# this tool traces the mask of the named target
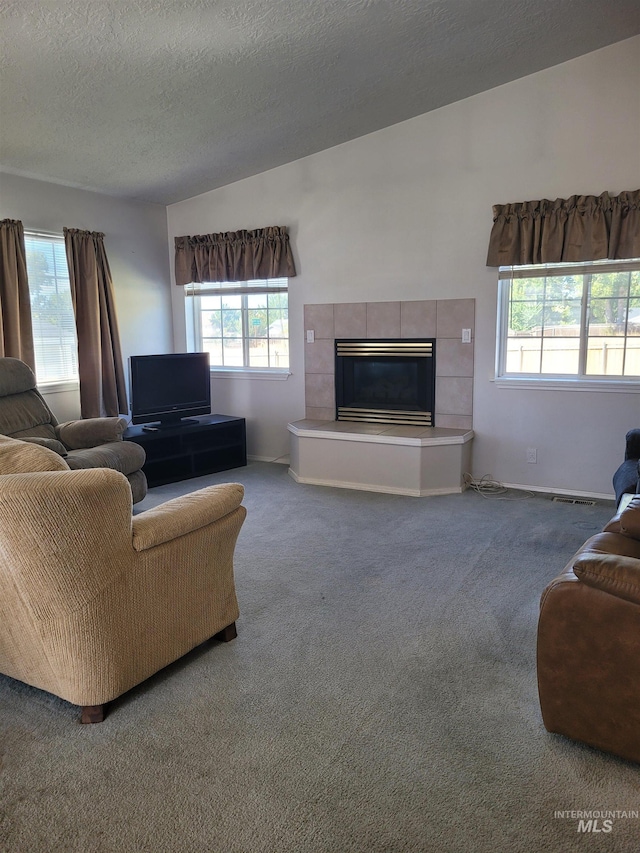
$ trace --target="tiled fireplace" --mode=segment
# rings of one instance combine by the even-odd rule
[[[402,302],[346,303],[307,305],[304,310],[306,419],[289,424],[291,436],[291,476],[298,482],[419,496],[460,492],[465,488],[463,473],[471,470],[473,351],[475,301],[471,299]],[[336,398],[340,401],[340,384],[345,380],[339,375],[336,383],[336,343],[344,340],[371,343],[376,347],[380,341],[394,340],[398,343],[429,340],[434,347],[435,383],[431,377],[431,406],[428,422],[393,422],[393,411],[387,422],[375,412],[336,420]],[[470,343],[463,343],[463,331]],[[392,367],[390,377],[398,376]]]
[[[435,339],[436,355],[435,407],[434,422],[436,427],[472,429],[472,408],[475,299],[452,299],[396,302],[316,304],[306,305],[304,309],[304,330],[313,331],[314,341],[305,343],[305,401],[307,418],[333,421],[335,417],[335,339],[409,339],[414,338]],[[470,329],[471,343],[462,343],[462,329]]]

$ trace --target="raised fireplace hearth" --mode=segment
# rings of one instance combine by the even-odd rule
[[[295,482],[419,497],[423,496],[461,493],[466,487],[464,474],[471,470],[471,451],[473,431],[434,427],[396,426],[385,424],[363,424],[305,419],[288,424],[291,435],[289,473]]]
[[[335,344],[335,374],[336,420],[345,421],[430,427],[434,425],[435,398],[435,339],[336,339]]]

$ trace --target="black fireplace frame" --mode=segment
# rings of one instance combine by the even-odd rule
[[[376,339],[350,339],[335,340],[335,376],[336,420],[431,427],[435,425],[435,387],[436,373],[435,362],[436,340],[423,338],[396,339],[392,338]],[[378,399],[357,397],[355,374],[359,363],[365,361],[370,365],[379,364],[381,368],[399,365],[401,361],[412,366],[415,377],[415,391],[410,402],[406,407],[397,402],[382,402]]]

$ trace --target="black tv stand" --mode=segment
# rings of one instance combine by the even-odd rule
[[[133,441],[145,449],[146,460],[143,470],[151,487],[239,467],[246,465],[246,430],[245,419],[215,414],[168,423],[129,426],[122,437],[126,440]]]
[[[181,419],[158,421],[142,425],[142,430],[145,432],[155,432],[159,430],[164,430],[175,427],[179,427],[189,425],[196,425],[200,422],[194,418],[186,418]]]

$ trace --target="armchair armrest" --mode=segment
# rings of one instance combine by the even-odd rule
[[[67,450],[63,444],[59,440],[51,438],[42,437],[24,436],[20,440],[47,448],[55,452],[64,458],[67,454]]]
[[[591,552],[583,552],[577,559],[574,565],[574,572],[579,579],[589,586],[600,589],[608,593],[636,604],[640,604],[640,559],[632,557],[615,554]]]
[[[604,532],[610,532],[619,533],[633,539],[640,540],[640,495],[635,495],[627,504],[624,509],[618,512],[607,524],[604,528]]]
[[[122,436],[127,426],[127,419],[123,417],[106,417],[102,418],[90,418],[65,422],[55,427],[57,437],[68,450],[72,450],[93,447],[110,442],[122,440]]]
[[[142,551],[167,542],[206,526],[232,512],[240,506],[244,493],[244,488],[241,484],[229,483],[206,487],[193,493],[175,498],[133,517],[133,546],[136,551]]]

